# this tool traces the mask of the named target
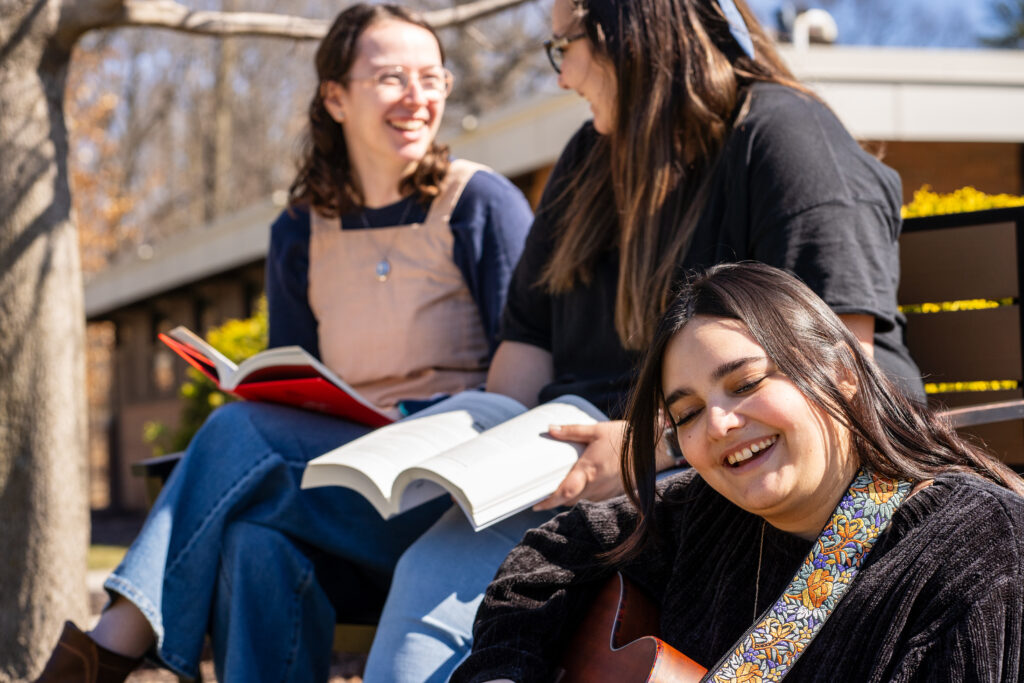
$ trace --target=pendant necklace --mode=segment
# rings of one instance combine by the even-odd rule
[[[758,615],[757,607],[759,596],[759,590],[763,552],[763,547],[766,521],[762,519],[762,524],[760,538],[760,542],[757,569],[755,581],[755,591],[753,611],[753,615],[752,620],[756,622]]]
[[[375,266],[374,270],[376,278],[379,282],[386,282],[391,274],[392,268],[389,257],[397,237],[397,233],[393,233],[387,247],[380,256]],[[404,226],[412,207],[415,202],[411,196],[406,200],[408,202],[396,227],[400,227]],[[360,215],[363,228],[373,230],[369,223],[366,213],[365,207]]]

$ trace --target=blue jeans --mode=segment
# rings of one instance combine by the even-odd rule
[[[364,673],[364,683],[444,683],[470,651],[472,644],[472,628],[476,612],[485,591],[506,556],[530,528],[542,525],[564,509],[542,512],[526,511],[475,534],[459,508],[452,508],[403,553],[395,569],[393,581]],[[658,481],[677,472],[678,468],[659,472]]]
[[[402,555],[395,570],[393,581],[364,673],[364,683],[440,683],[446,680],[471,649],[473,620],[486,588],[509,551],[519,542],[526,531],[551,519],[555,513],[525,511],[475,534],[460,508],[452,508]]]
[[[401,552],[451,505],[443,498],[385,522],[359,494],[336,486],[307,490],[298,488],[303,469],[310,459],[366,433],[367,428],[327,416],[269,404],[239,402],[216,410],[197,434],[156,501],[138,538],[105,585],[109,593],[123,595],[144,613],[156,635],[155,657],[177,673],[195,678],[205,633],[211,635],[219,681],[326,681],[336,612],[317,575],[317,557],[328,554],[330,575],[344,578],[338,609],[365,601],[366,593],[385,588]]]

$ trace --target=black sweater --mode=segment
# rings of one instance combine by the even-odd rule
[[[879,539],[850,590],[787,677],[786,681],[1024,681],[1021,634],[1024,629],[1024,498],[969,475],[950,475],[917,493],[897,510],[890,527]],[[615,569],[595,561],[595,555],[618,544],[635,525],[635,510],[621,497],[602,504],[582,504],[534,530],[509,555],[486,594],[474,630],[474,652],[450,679],[458,683],[508,678],[524,683],[554,680],[559,650],[595,593]],[[659,545],[648,547],[622,571],[649,592],[662,606],[661,638],[706,667],[714,665],[752,623],[762,521],[727,502],[691,470],[666,480],[657,509],[660,527],[666,530]],[[757,614],[763,611],[783,591],[812,544],[767,525],[765,533]]]

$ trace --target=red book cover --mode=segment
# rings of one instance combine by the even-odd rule
[[[375,428],[394,422],[394,418],[378,409],[316,359],[299,347],[282,347],[266,350],[236,365],[202,339],[186,328],[178,326],[168,334],[159,334],[159,339],[191,365],[208,377],[222,390],[247,400],[278,403],[338,416]]]
[[[244,382],[234,389],[233,394],[248,400],[279,403],[338,416],[375,428],[392,423],[393,419],[356,401],[352,396],[322,377],[304,377],[267,381]]]

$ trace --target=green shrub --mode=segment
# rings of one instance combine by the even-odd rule
[[[215,408],[238,399],[219,390],[205,375],[190,367],[187,372],[187,379],[178,390],[183,404],[178,428],[172,430],[159,421],[151,421],[144,424],[143,440],[151,446],[154,455],[160,455],[185,449],[198,429]],[[246,319],[233,319],[210,331],[206,337],[207,341],[232,361],[238,363],[266,348],[267,344],[267,315],[265,299],[261,299],[257,312],[253,317]]]

